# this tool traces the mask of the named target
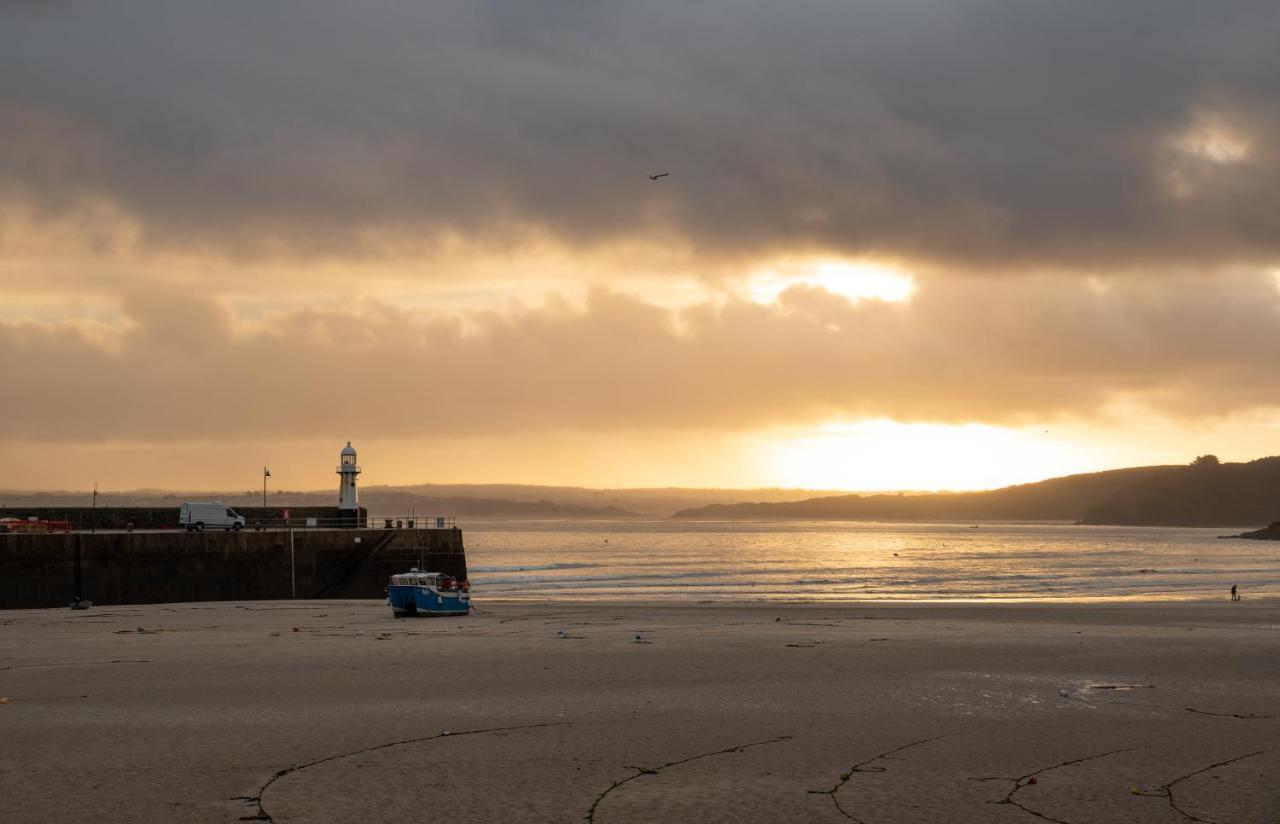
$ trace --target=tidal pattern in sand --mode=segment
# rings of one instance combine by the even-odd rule
[[[793,522],[788,523],[495,521],[473,520],[463,523],[471,576],[477,597],[594,600],[793,600],[806,601],[879,600],[1176,600],[1225,598],[1234,583],[1246,597],[1280,596],[1280,543],[1221,539],[1217,536],[1243,530],[1022,524],[924,524]]]

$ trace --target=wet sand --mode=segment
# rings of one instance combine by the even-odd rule
[[[552,605],[479,602],[479,615],[396,621],[382,602],[253,602],[0,613],[0,820],[7,822],[470,822],[1039,822],[1275,822],[1280,796],[1280,603],[1209,604],[888,606]]]

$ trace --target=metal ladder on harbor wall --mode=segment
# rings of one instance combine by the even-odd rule
[[[349,583],[359,569],[373,558],[375,554],[393,541],[398,533],[394,530],[387,532],[371,544],[370,548],[362,554],[341,573],[324,586],[317,588],[312,597],[332,597]]]

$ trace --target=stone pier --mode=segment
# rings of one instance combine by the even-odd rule
[[[98,604],[121,604],[290,598],[296,586],[297,598],[382,598],[390,575],[416,567],[466,578],[467,570],[461,529],[309,529],[227,532],[214,531],[76,532],[61,534],[0,534],[0,609],[66,607],[74,595],[75,556],[79,550],[83,577],[82,596]]]

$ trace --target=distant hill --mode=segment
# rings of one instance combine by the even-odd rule
[[[536,519],[542,518],[615,519],[666,518],[677,509],[716,503],[731,503],[749,500],[772,501],[798,500],[824,494],[823,490],[757,489],[750,490],[666,488],[615,489],[508,484],[423,484],[408,486],[364,486],[360,491],[360,504],[376,515],[439,515],[469,517]],[[249,507],[262,505],[261,490],[215,491],[134,490],[121,492],[103,491],[97,501],[99,507],[177,507],[187,500],[219,500],[231,506]],[[42,508],[64,506],[89,506],[90,494],[84,491],[33,491],[0,490],[0,517],[5,508]],[[337,501],[336,490],[296,491],[271,489],[268,498],[269,506],[334,506]]]
[[[420,484],[408,486],[366,486],[360,492],[362,500],[403,500],[398,496],[411,495],[424,500],[503,500],[521,503],[553,502],[558,505],[604,509],[612,507],[643,517],[668,518],[676,510],[718,503],[739,503],[747,501],[779,502],[801,500],[821,495],[838,494],[831,490],[763,488],[752,489],[646,488],[626,488],[598,489],[586,487],[509,484]]]
[[[1212,462],[1176,468],[1174,472],[1154,475],[1117,490],[1105,498],[1097,501],[1086,510],[1083,520],[1088,523],[1112,524],[1214,526],[1269,523],[1280,518],[1280,457],[1268,457],[1249,462],[1219,464]]]
[[[682,510],[673,515],[677,519],[836,520],[1051,520],[1120,525],[1228,526],[1270,522],[1280,516],[1280,456],[1239,464],[1204,463],[1199,465],[1139,467],[1063,477],[983,492],[913,495],[848,495],[821,497],[793,502],[714,505]]]
[[[920,520],[924,521],[1045,520],[1124,525],[1244,526],[1280,520],[1280,456],[1244,463],[1228,463],[1199,459],[1195,465],[1137,467],[1064,477],[988,491],[960,493],[852,494],[790,489],[615,489],[507,484],[425,484],[409,486],[368,486],[360,491],[361,504],[378,516],[404,515],[536,519],[617,519],[668,518],[698,520]],[[185,500],[220,500],[232,506],[260,506],[261,490],[232,492],[139,490],[99,495],[98,507],[178,507]],[[90,498],[86,491],[30,492],[0,490],[0,518],[5,508],[87,506]],[[336,491],[269,491],[269,506],[335,506]]]
[[[458,497],[439,497],[400,492],[385,488],[360,494],[360,504],[375,516],[406,516],[412,513],[422,516],[456,516],[534,519],[637,519],[645,516],[611,505],[597,507],[553,502],[545,499],[518,501],[494,498]],[[171,507],[176,511],[185,500],[217,500],[233,507],[259,507],[262,502],[261,493],[237,492],[135,492],[99,496],[97,504],[100,508],[121,507]],[[84,507],[89,505],[88,497],[80,493],[36,493],[0,492],[0,518],[6,509],[43,508],[65,506]],[[336,506],[336,493],[294,492],[282,490],[269,494],[269,506]]]

